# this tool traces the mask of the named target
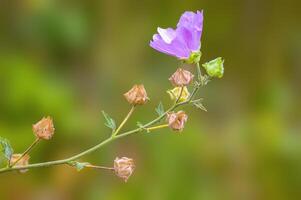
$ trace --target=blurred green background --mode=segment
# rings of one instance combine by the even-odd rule
[[[137,110],[124,129],[135,128],[136,121],[147,122],[156,116],[154,109],[162,99],[166,108],[171,103],[165,91],[171,87],[167,79],[179,65],[176,59],[157,52],[149,47],[148,43],[158,26],[165,27],[175,26],[180,15],[187,10],[204,9],[204,28],[202,40],[203,63],[221,55],[225,60],[225,74],[223,78],[213,81],[199,92],[205,99],[206,113],[191,107],[184,108],[189,114],[189,120],[182,134],[177,134],[167,129],[148,134],[140,134],[117,141],[82,159],[95,164],[111,166],[116,156],[125,156],[134,158],[136,162],[136,171],[126,184],[111,172],[92,170],[77,171],[67,166],[35,169],[25,174],[11,173],[0,175],[0,200],[69,200],[78,199],[93,200],[146,199],[232,200],[261,199],[267,200],[290,199],[301,199],[301,109],[300,105],[301,43],[300,1],[285,0],[139,0],[21,0],[0,0],[0,136],[9,139],[16,152],[21,152],[35,139],[30,126],[46,115],[53,116],[56,130],[53,140],[41,142],[31,153],[31,163],[64,158],[86,149],[109,136],[109,130],[103,125],[104,121],[100,110],[104,110],[120,122],[130,108],[122,95],[136,83],[144,83],[151,101]]]

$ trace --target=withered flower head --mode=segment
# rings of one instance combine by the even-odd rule
[[[146,103],[148,99],[146,91],[144,87],[145,86],[141,84],[139,85],[135,85],[126,93],[124,95],[126,99],[130,104],[135,105],[142,105]]]
[[[186,86],[184,86],[183,89],[180,87],[176,87],[172,89],[167,91],[167,92],[170,96],[171,100],[177,100],[179,98],[179,103],[180,102],[183,102],[187,100],[189,98],[190,94]],[[179,96],[181,95],[180,99],[179,97]],[[181,91],[182,89],[182,93]]]
[[[49,140],[53,136],[55,128],[54,127],[52,118],[48,116],[47,118],[43,117],[40,121],[33,125],[33,131],[37,138],[42,139]]]
[[[10,165],[14,164],[14,166],[20,167],[28,165],[30,157],[28,154],[24,155],[16,164],[15,162],[23,155],[21,154],[13,154],[11,157],[10,162],[9,160]],[[22,172],[20,173],[24,173],[29,170],[27,169],[23,169],[18,171]]]
[[[114,170],[117,176],[123,179],[126,183],[128,179],[132,174],[135,168],[134,162],[133,159],[125,157],[120,158],[116,157],[116,159],[114,161]]]
[[[185,113],[184,111],[178,111],[177,113],[175,112],[171,112],[167,114],[167,121],[170,128],[176,131],[182,131],[184,127],[184,125],[186,122],[188,118],[188,117]]]
[[[186,86],[190,84],[192,82],[194,75],[190,72],[181,68],[178,68],[176,71],[169,79],[171,81],[172,85],[177,87],[178,86]]]

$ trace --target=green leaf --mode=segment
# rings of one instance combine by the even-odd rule
[[[136,125],[140,128],[144,128],[142,123],[138,121],[137,123],[136,121]]]
[[[8,140],[4,138],[0,137],[1,152],[3,153],[5,157],[8,161],[10,160],[12,155],[13,155],[13,150]]]
[[[162,103],[161,101],[156,109],[155,109],[158,115],[161,116],[164,114],[164,108]]]
[[[84,167],[85,169],[85,166],[91,164],[87,162],[80,163],[82,162],[72,161],[70,162],[69,163],[69,164],[77,169],[77,171],[81,171]]]
[[[207,112],[207,110],[201,102],[202,101],[199,101],[192,103],[195,104],[193,105],[200,109],[206,112]]]
[[[110,127],[108,128],[112,129],[113,133],[116,129],[116,123],[115,122],[106,112],[102,111],[102,113],[106,121],[105,126]]]

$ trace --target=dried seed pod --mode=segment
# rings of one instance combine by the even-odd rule
[[[134,85],[128,92],[124,94],[124,96],[129,103],[133,105],[142,105],[146,103],[148,99],[146,91],[144,87],[144,85],[140,84],[142,85]]]
[[[52,118],[48,116],[47,118],[43,117],[40,121],[33,125],[33,131],[37,138],[47,140],[51,139],[52,135],[53,136],[55,128],[54,127]]]
[[[114,170],[117,176],[123,179],[126,183],[128,179],[132,174],[135,168],[134,162],[133,159],[125,157],[120,158],[116,157],[116,159],[114,161]]]
[[[184,126],[188,118],[188,117],[185,113],[184,111],[178,111],[177,113],[175,112],[171,112],[167,114],[167,120],[169,127],[173,130],[178,131],[182,131],[184,128]]]
[[[21,159],[19,158],[23,155],[21,154],[13,154],[9,162],[10,166],[11,165],[15,164],[13,165],[19,167],[27,166],[29,162],[30,156],[28,154],[24,155]],[[23,170],[18,170],[22,173],[24,173],[28,171],[28,169],[21,169]],[[18,159],[19,161],[16,163],[15,163]]]
[[[194,77],[194,75],[190,72],[181,68],[178,68],[176,71],[169,79],[173,86],[178,87],[186,86],[190,84],[192,81]]]

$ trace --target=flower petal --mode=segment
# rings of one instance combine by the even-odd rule
[[[186,11],[181,17],[177,25],[176,30],[170,28],[164,29],[159,27],[157,30],[159,32],[153,36],[153,40],[150,42],[150,46],[155,49],[166,54],[182,59],[189,59],[191,52],[195,52],[200,50],[201,43],[200,41],[202,32],[203,24],[203,12],[198,11],[195,13],[190,11]]]
[[[173,41],[176,36],[176,31],[171,28],[163,29],[159,27],[158,26],[157,30],[160,35],[164,41],[165,42],[169,44]]]
[[[189,29],[194,29],[194,30],[202,32],[203,24],[203,11],[198,11],[195,13],[191,11],[185,11],[180,18],[179,23],[178,21],[177,27],[181,27],[179,26],[185,27]]]
[[[150,46],[155,49],[159,51],[167,54],[173,56],[177,57],[181,59],[187,59],[189,56],[191,51],[190,50],[187,46],[185,42],[182,38],[182,36],[178,36],[178,34],[175,39],[174,38],[170,44],[165,42],[162,37],[158,34],[155,34],[153,37],[153,41],[150,42]]]
[[[199,51],[201,45],[200,38],[200,34],[198,32],[194,31],[192,31],[184,27],[178,27],[177,30],[177,37],[180,37],[190,50],[190,53],[194,51]]]
[[[188,45],[191,50],[196,51],[198,51],[200,48],[200,43],[202,33],[203,25],[203,11],[198,11],[195,13],[190,11],[186,11],[181,17],[177,25],[177,29],[180,29],[178,28],[183,27],[189,30],[191,34],[190,36],[187,32],[188,31],[184,31],[187,38],[189,41]],[[181,30],[182,31],[183,33],[183,30]]]

